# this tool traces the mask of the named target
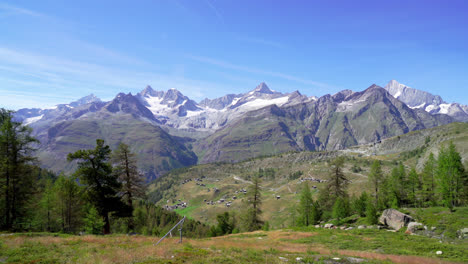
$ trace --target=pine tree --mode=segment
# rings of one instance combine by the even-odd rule
[[[384,178],[383,173],[381,167],[380,161],[376,160],[372,164],[368,178],[372,188],[375,199],[375,207],[376,209],[379,205],[379,198],[380,188]]]
[[[343,198],[339,197],[340,198],[337,198],[333,207],[332,214],[333,218],[337,219],[338,222],[347,216],[347,207]]]
[[[309,186],[307,182],[302,183],[302,189],[300,195],[300,200],[299,205],[297,209],[298,213],[297,224],[300,226],[308,226],[315,223],[315,220],[316,216],[314,216],[314,206],[311,192]]]
[[[55,219],[54,214],[55,204],[56,196],[55,198],[55,193],[53,189],[53,184],[51,179],[47,179],[45,185],[40,202],[41,210],[44,213],[39,216],[41,219],[45,219],[45,225],[47,232],[51,232],[53,228],[53,223]]]
[[[389,189],[390,195],[389,200],[390,198],[390,203],[392,208],[398,208],[401,206],[405,196],[404,188],[406,173],[405,174],[405,169],[402,163],[400,163],[398,167],[394,167],[389,178],[387,188]]]
[[[327,187],[329,193],[333,200],[333,203],[339,197],[343,198],[347,196],[346,189],[349,181],[343,172],[344,161],[344,157],[342,156],[336,158],[329,163],[330,177]]]
[[[65,176],[63,174],[59,176],[54,185],[54,187],[58,201],[57,207],[60,214],[60,221],[62,225],[62,231],[67,232],[75,232],[80,223],[80,219],[82,214],[83,201],[82,196],[82,189],[77,183],[74,178]]]
[[[32,131],[30,128],[12,120],[13,116],[13,112],[0,108],[0,182],[2,187],[3,197],[3,210],[0,215],[4,216],[1,222],[2,228],[10,230],[14,228],[21,229],[20,223],[28,213],[27,207],[34,190],[32,175],[30,163],[35,159],[32,155],[33,149],[31,144],[39,142],[31,136]]]
[[[439,185],[439,191],[443,200],[444,205],[452,209],[453,207],[461,204],[462,199],[463,185],[466,181],[466,174],[463,167],[460,154],[456,150],[455,145],[451,141],[447,148],[443,147],[440,151],[438,160],[437,173],[437,178]]]
[[[430,154],[427,161],[425,162],[422,174],[423,196],[423,200],[433,206],[435,205],[436,199],[436,194],[435,192],[436,186],[435,182],[437,165],[433,153],[430,153]]]
[[[104,222],[101,215],[98,211],[94,206],[91,205],[90,204],[86,215],[84,219],[84,224],[85,230],[87,233],[94,234],[101,234],[104,226],[105,226],[105,220]]]
[[[134,208],[133,204],[133,200],[139,198],[145,198],[145,185],[144,181],[143,174],[138,171],[137,164],[136,155],[132,153],[129,146],[123,143],[120,143],[117,148],[112,155],[112,160],[115,165],[114,172],[122,186],[121,191],[123,195],[122,198],[129,207],[132,212]],[[133,218],[126,218],[127,226],[127,230],[134,230]]]
[[[97,139],[95,149],[85,150],[79,150],[73,153],[68,154],[68,161],[78,160],[78,168],[74,174],[80,179],[80,183],[85,185],[87,197],[99,213],[104,220],[104,234],[110,233],[110,228],[109,213],[114,212],[118,215],[127,215],[130,211],[128,207],[121,200],[117,195],[122,185],[118,181],[116,175],[112,173],[112,167],[109,162],[111,150],[108,145],[104,145],[104,140]]]
[[[372,225],[377,224],[378,217],[377,216],[377,210],[374,203],[369,199],[366,206],[366,220],[368,224]]]
[[[408,175],[407,190],[408,188],[408,198],[410,202],[411,205],[414,206],[418,205],[418,195],[420,188],[419,176],[415,168],[416,167],[412,167]]]
[[[138,171],[137,164],[136,155],[132,153],[129,146],[121,142],[113,153],[112,160],[115,164],[114,168],[114,172],[118,177],[118,179],[122,186],[123,197],[128,205],[133,209],[132,200],[138,198],[143,198],[145,195],[145,187],[143,175]]]
[[[260,183],[262,183],[258,177],[252,177],[252,185],[248,189],[246,200],[246,211],[243,218],[243,228],[247,231],[252,231],[259,230],[264,222],[260,218],[262,211],[260,207],[261,203]]]
[[[366,192],[362,192],[360,196],[353,201],[353,208],[355,212],[359,214],[360,217],[365,216],[367,200],[368,200],[368,196]]]

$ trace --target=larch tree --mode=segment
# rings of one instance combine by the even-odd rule
[[[379,194],[381,185],[384,179],[384,176],[381,167],[380,161],[376,160],[375,160],[372,165],[368,177],[369,182],[371,186],[375,199],[375,208],[377,208],[379,204]]]
[[[1,222],[2,228],[10,230],[16,228],[22,228],[17,226],[28,213],[27,206],[34,189],[30,164],[36,159],[31,155],[34,150],[32,144],[38,142],[35,138],[31,136],[32,130],[27,126],[22,125],[22,123],[13,121],[13,112],[2,108],[0,110],[0,184],[2,192],[3,212],[0,214],[4,217]]]
[[[145,185],[143,175],[138,170],[136,156],[135,154],[131,152],[130,147],[124,143],[120,143],[117,148],[112,155],[112,161],[114,165],[114,172],[117,176],[119,181],[122,185],[121,189],[123,196],[124,201],[133,209],[133,199],[140,198],[144,198],[145,194]]]
[[[329,180],[327,185],[327,189],[332,199],[333,199],[332,204],[334,204],[334,202],[338,197],[344,198],[348,195],[346,191],[349,181],[343,172],[344,160],[344,156],[340,156],[329,162]]]
[[[455,145],[451,141],[447,148],[443,147],[440,151],[437,164],[437,176],[439,191],[443,200],[444,205],[450,208],[460,205],[462,201],[463,193],[464,186],[463,185],[466,181],[466,174],[462,163],[460,154],[456,150]]]
[[[260,218],[262,211],[260,207],[261,203],[262,203],[260,189],[261,180],[256,176],[252,178],[252,185],[248,189],[247,195],[245,199],[246,207],[246,211],[243,217],[243,228],[247,231],[252,231],[259,230],[264,222]]]
[[[58,203],[57,207],[60,214],[60,219],[61,227],[62,231],[67,232],[72,232],[76,231],[81,219],[80,219],[83,212],[82,192],[83,190],[77,183],[75,178],[63,175],[59,175],[59,176],[54,185],[55,192],[57,197]]]
[[[299,204],[297,209],[298,213],[297,224],[300,226],[308,226],[315,223],[315,218],[316,218],[314,210],[314,205],[311,192],[309,186],[307,182],[303,182],[305,183],[302,183],[302,189],[300,195],[300,199]]]
[[[435,205],[436,199],[435,195],[436,181],[435,183],[437,164],[433,153],[430,153],[430,154],[427,161],[425,162],[422,173],[422,180],[423,196],[424,194],[423,200],[433,206]]]

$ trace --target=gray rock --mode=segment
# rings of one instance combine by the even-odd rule
[[[410,216],[402,213],[397,210],[393,209],[387,209],[381,214],[383,215],[379,218],[379,222],[396,230],[398,230],[404,226],[407,226],[409,222],[413,221],[413,218]]]
[[[457,233],[460,239],[464,239],[468,238],[468,228],[464,228],[459,230],[458,229]]]
[[[324,228],[330,229],[334,227],[334,225],[330,223],[326,223],[328,224],[325,224]]]
[[[358,229],[364,229],[367,227],[365,225],[362,225],[358,226]]]
[[[408,224],[407,232],[414,233],[418,230],[422,230],[423,229],[423,225],[420,223],[416,222],[412,222]]]
[[[365,261],[365,259],[351,257],[347,257],[346,260],[350,263],[361,263]]]

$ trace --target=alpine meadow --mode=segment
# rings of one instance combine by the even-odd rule
[[[464,1],[301,1],[277,2],[267,1],[169,0],[132,2],[110,1],[0,1],[0,263],[382,263],[468,263],[468,79],[468,37],[466,33],[468,4]]]

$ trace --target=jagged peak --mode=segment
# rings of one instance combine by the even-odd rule
[[[273,91],[269,88],[265,82],[261,82],[253,91],[252,89],[252,92],[256,92],[260,93],[271,94],[275,92]]]
[[[75,107],[91,103],[96,102],[101,102],[101,99],[97,97],[92,93],[79,99],[73,102],[69,103],[70,106]]]

